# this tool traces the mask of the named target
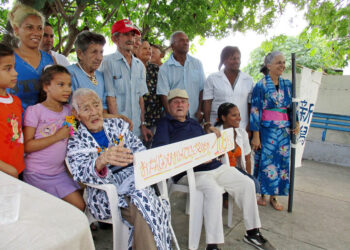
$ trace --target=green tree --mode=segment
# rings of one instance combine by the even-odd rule
[[[350,2],[347,0],[312,0],[308,2],[308,10],[305,16],[309,24],[308,26],[300,36],[301,39],[307,42],[309,47],[313,41],[319,37],[323,37],[328,41],[327,45],[332,56],[327,58],[327,63],[335,65],[342,68],[348,65],[348,61],[350,56]]]
[[[297,37],[293,37],[281,35],[263,42],[260,47],[253,50],[250,55],[249,64],[242,70],[252,76],[255,81],[258,81],[263,76],[260,72],[260,69],[267,54],[272,51],[279,51],[283,53],[286,58],[286,72],[291,72],[291,53],[296,53],[296,62],[298,66],[305,66],[312,69],[325,72],[330,74],[334,74],[336,69],[342,68],[344,64],[344,59],[335,60],[333,51],[329,49],[330,41],[329,41],[322,37],[316,37],[312,40],[306,41]]]
[[[292,2],[299,5],[302,0],[277,1],[273,0],[249,0],[243,1],[221,0],[193,0],[189,1],[177,0],[140,0],[136,1],[128,0],[103,0],[99,1],[87,0],[79,0],[75,1],[67,0],[41,0],[37,1],[27,0],[19,0],[22,2],[33,6],[42,12],[54,26],[57,37],[57,44],[55,44],[55,49],[66,55],[70,53],[75,39],[78,33],[84,29],[88,28],[97,32],[109,35],[112,23],[119,19],[128,18],[134,22],[141,29],[143,37],[153,42],[161,43],[170,36],[173,31],[180,30],[185,31],[191,40],[198,35],[204,37],[214,36],[219,38],[228,35],[230,31],[236,31],[255,30],[259,32],[265,31],[273,22],[278,15],[282,14],[285,7],[288,2]],[[1,0],[2,5],[9,1]]]

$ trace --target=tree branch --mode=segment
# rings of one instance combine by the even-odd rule
[[[70,21],[68,16],[66,15],[65,10],[62,4],[59,0],[55,0],[55,5],[58,11],[62,16],[64,20],[68,23],[70,22],[68,21]]]
[[[111,18],[113,16],[117,9],[115,6],[113,9],[108,15],[105,19],[102,25],[102,27],[106,25],[107,23]],[[118,8],[119,10],[119,7]]]
[[[145,28],[145,18],[147,15],[150,9],[152,2],[152,0],[149,0],[148,4],[149,2],[148,6],[143,15],[142,30],[143,32]]]
[[[130,15],[128,10],[126,4],[125,0],[122,0],[125,10],[129,20],[130,20]]]

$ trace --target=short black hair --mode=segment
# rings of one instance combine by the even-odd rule
[[[88,48],[90,44],[99,44],[103,46],[105,45],[106,41],[103,35],[88,31],[81,31],[83,32],[79,33],[76,39],[75,44],[75,48],[76,50],[80,49],[83,52],[85,52]]]
[[[2,43],[0,43],[0,58],[7,56],[14,55],[14,50],[10,47]]]
[[[47,21],[46,20],[44,26],[48,26],[52,28],[52,25]]]
[[[226,59],[227,59],[231,56],[232,56],[236,53],[242,54],[241,53],[238,47],[234,46],[226,46],[222,51],[220,56],[220,60],[219,69],[219,71],[221,67]]]

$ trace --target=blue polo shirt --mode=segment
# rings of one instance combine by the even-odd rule
[[[152,147],[153,148],[185,140],[201,136],[206,134],[203,129],[199,123],[193,119],[188,117],[183,123],[175,119],[170,115],[166,113],[166,116],[159,120],[157,124],[156,132],[153,138]],[[201,171],[207,171],[212,170],[218,168],[221,164],[220,162],[214,159],[211,163],[206,164],[202,164],[194,168],[194,172]],[[183,172],[173,177],[174,181],[176,182],[187,173]]]
[[[161,66],[158,73],[157,90],[157,95],[163,95],[167,96],[170,90],[177,88],[186,90],[189,97],[189,102],[190,106],[189,111],[191,118],[195,118],[195,113],[197,112],[199,104],[199,93],[203,90],[205,81],[206,80],[202,64],[199,60],[187,54],[186,59],[184,66],[183,66],[176,60],[172,54],[168,60]]]

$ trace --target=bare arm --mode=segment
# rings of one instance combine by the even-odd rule
[[[249,174],[251,174],[251,161],[250,154],[249,154],[245,156],[246,168],[246,172]]]
[[[201,123],[203,119],[202,109],[203,107],[202,108],[203,104],[202,106],[203,95],[203,91],[204,90],[200,91],[199,96],[199,102],[197,111],[195,115],[195,118],[196,116],[198,122]]]
[[[119,114],[111,114],[107,113],[107,111],[103,113],[103,118],[118,118],[123,120],[127,122],[128,124],[129,122],[129,130],[132,131],[133,129],[133,124],[131,120],[127,117],[123,115]]]
[[[169,113],[169,108],[168,103],[167,96],[163,95],[160,95],[161,101],[163,106],[166,113]]]
[[[111,96],[107,96],[106,99],[108,110],[110,114],[118,114],[118,109],[117,105],[116,98]]]
[[[210,122],[210,116],[212,101],[214,100],[210,99],[212,100],[204,100],[203,106],[204,112],[204,121],[206,122]]]
[[[0,160],[0,171],[1,171],[9,175],[15,177],[13,178],[18,178],[18,173],[16,168],[11,165],[8,164]]]
[[[261,149],[260,136],[259,131],[253,131],[253,137],[251,143],[252,149],[255,150]]]
[[[139,99],[139,103],[141,111],[140,119],[141,121],[141,127],[140,125],[142,135],[145,141],[147,142],[151,140],[153,136],[152,132],[144,125],[142,124],[145,120],[144,119],[145,110],[144,105],[144,101],[142,95]]]
[[[69,137],[70,133],[70,128],[66,125],[61,128],[54,134],[43,138],[38,139],[34,139],[36,128],[32,127],[24,127],[24,152],[29,153],[41,150],[59,141]]]

